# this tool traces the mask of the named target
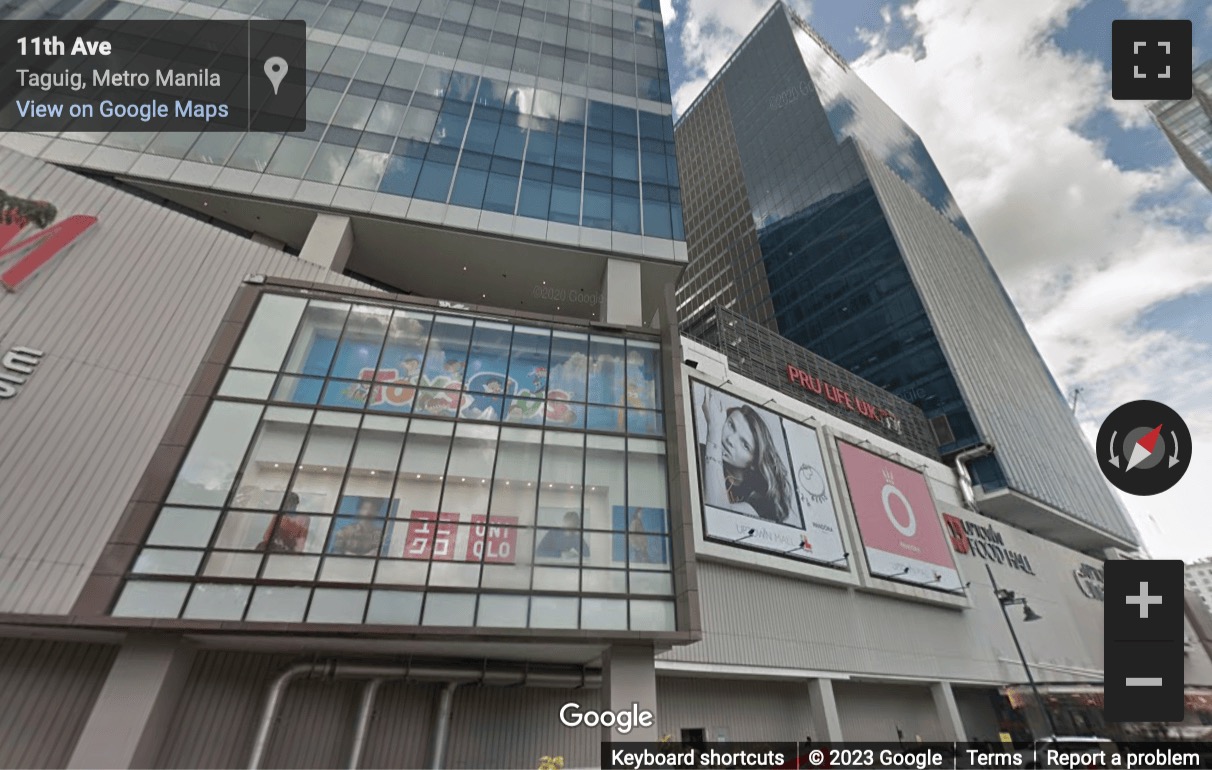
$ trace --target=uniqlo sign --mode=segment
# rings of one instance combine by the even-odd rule
[[[16,291],[19,286],[98,221],[97,217],[85,215],[74,215],[41,230],[25,234],[26,221],[22,220],[0,224],[0,284],[10,292]]]
[[[516,559],[517,537],[517,529],[512,526],[501,526],[502,520],[512,524],[517,524],[517,517],[494,517],[493,525],[487,525],[487,516],[476,514],[471,517],[472,525],[464,557],[466,561],[482,561],[488,563],[514,563]]]
[[[403,556],[409,559],[453,560],[455,553],[455,541],[458,529],[459,513],[440,513],[421,511],[412,511],[412,518],[408,524]]]

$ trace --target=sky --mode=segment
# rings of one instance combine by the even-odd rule
[[[1119,404],[1139,399],[1159,400],[1178,411],[1190,428],[1195,444],[1189,469],[1177,486],[1159,495],[1139,498],[1119,492],[1152,558],[1195,559],[1212,556],[1212,506],[1205,486],[1212,477],[1212,194],[1185,169],[1140,102],[1110,99],[1110,24],[1117,18],[1190,18],[1193,22],[1196,64],[1212,57],[1212,3],[1200,0],[788,0],[846,58],[865,81],[920,135],[1007,289],[1063,392],[1081,388],[1076,414],[1091,445],[1104,418]],[[770,0],[661,0],[676,113],[687,107],[770,6]]]

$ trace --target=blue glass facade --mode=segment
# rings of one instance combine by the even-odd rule
[[[946,416],[955,439],[939,445],[941,455],[975,444],[981,440],[888,226],[870,183],[862,182],[846,193],[836,195],[801,215],[762,229],[760,239],[780,333],[922,408],[929,418]],[[989,474],[984,481],[991,482],[996,476]]]
[[[691,120],[720,122],[735,145],[736,161],[744,174],[746,202],[752,221],[738,224],[736,230],[753,227],[766,281],[759,291],[720,283],[718,262],[693,263],[701,241],[720,218],[719,213],[703,214],[691,207],[688,245],[693,260],[680,289],[684,312],[696,310],[688,298],[707,295],[761,323],[769,301],[774,313],[766,323],[786,338],[921,407],[940,432],[940,453],[944,455],[983,442],[859,153],[859,145],[885,163],[961,232],[970,236],[969,228],[919,138],[815,36],[784,22],[761,24],[720,77],[723,100],[700,100],[677,130],[682,134]],[[715,145],[706,153],[685,147],[687,200],[703,201],[708,191],[697,189],[703,163],[720,163],[728,150]],[[1005,486],[1004,474],[993,456],[972,463],[977,482],[989,489]],[[708,111],[724,112],[723,117],[701,114]],[[729,241],[744,241],[740,231]],[[786,18],[779,12],[767,19]]]
[[[314,204],[380,195],[434,202],[615,232],[679,241],[684,239],[662,22],[654,0],[620,3],[599,0],[394,0],[385,3],[350,0],[204,0],[182,3],[176,11],[134,0],[72,8],[92,18],[150,20],[260,17],[304,20],[308,26],[308,130],[296,134],[66,132],[53,138],[99,146],[82,164],[113,172],[168,177],[205,185],[206,167],[249,174],[219,174],[233,189]],[[145,155],[165,160],[137,165]]]
[[[676,130],[687,216],[687,246],[691,260],[679,286],[679,307],[689,328],[715,304],[731,310],[922,408],[945,461],[965,449],[986,443],[993,451],[967,464],[977,488],[981,510],[1028,527],[1047,527],[1078,548],[1136,542],[1127,515],[1098,472],[1088,443],[1010,299],[919,137],[873,93],[824,40],[783,3],[776,3],[679,122]]]

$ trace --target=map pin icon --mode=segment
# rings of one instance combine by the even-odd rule
[[[286,75],[288,70],[288,66],[286,60],[281,57],[274,56],[267,59],[264,65],[264,70],[273,87],[275,95],[278,95],[279,86]]]

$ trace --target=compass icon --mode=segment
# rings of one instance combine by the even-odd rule
[[[1108,416],[1099,430],[1096,451],[1102,472],[1114,486],[1130,494],[1144,496],[1153,495],[1170,489],[1181,479],[1189,463],[1192,444],[1189,431],[1185,423],[1177,413],[1165,405],[1154,401],[1140,400],[1121,405]]]

